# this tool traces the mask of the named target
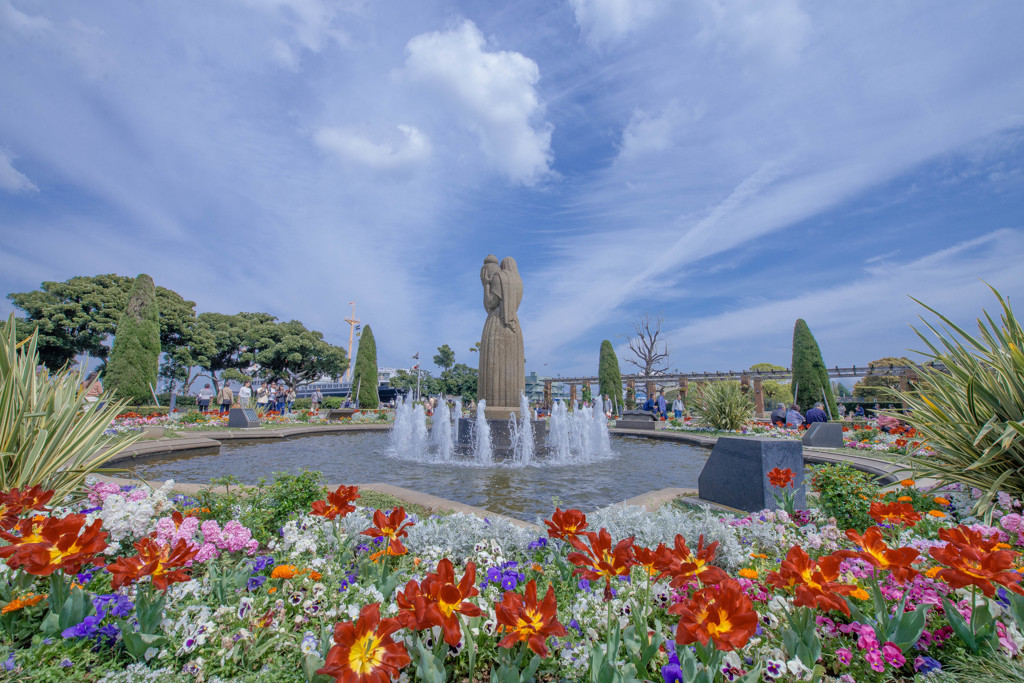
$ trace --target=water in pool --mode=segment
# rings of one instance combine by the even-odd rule
[[[526,466],[496,464],[483,468],[455,462],[420,462],[396,457],[387,432],[358,432],[345,434],[318,435],[271,442],[225,442],[219,454],[180,454],[114,465],[128,469],[132,476],[151,481],[173,479],[178,482],[208,483],[210,479],[230,474],[249,485],[280,470],[293,473],[306,469],[321,470],[329,484],[388,483],[443,497],[529,521],[550,515],[555,498],[560,505],[588,511],[651,491],[667,487],[697,487],[697,479],[710,451],[696,446],[636,437],[612,437],[609,455],[589,462],[560,464],[541,460]]]

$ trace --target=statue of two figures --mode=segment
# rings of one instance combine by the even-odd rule
[[[495,255],[487,255],[480,274],[483,291],[484,307],[488,315],[483,330],[479,351],[478,397],[486,401],[485,414],[487,418],[507,420],[512,412],[518,412],[521,396],[525,390],[525,369],[523,336],[517,313],[523,294],[523,284],[518,272],[516,261],[510,257],[506,257],[499,262]]]

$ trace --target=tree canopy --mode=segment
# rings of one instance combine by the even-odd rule
[[[378,384],[378,372],[376,348],[374,337],[370,325],[363,326],[358,346],[352,378],[353,393],[358,397],[358,404],[360,408],[374,409],[379,407]]]
[[[860,379],[853,387],[853,396],[860,398],[879,400],[894,400],[893,390],[897,389],[899,385],[899,375],[888,371],[890,367],[907,366],[915,365],[908,357],[884,357],[868,363],[873,373]]]
[[[125,310],[119,317],[114,343],[105,374],[108,389],[114,390],[119,398],[123,398],[138,404],[149,402],[151,393],[156,389],[160,350],[160,325],[155,286],[151,277],[145,274],[139,274],[130,292]]]
[[[441,368],[442,372],[447,371],[455,365],[455,354],[448,344],[444,344],[437,348],[438,353],[432,357],[435,366]]]
[[[608,340],[603,340],[600,347],[599,358],[599,390],[602,396],[607,395],[611,398],[615,405],[621,407],[623,406],[623,391],[620,366],[612,343]]]
[[[799,319],[795,323],[793,337],[793,358],[792,363],[795,398],[805,410],[820,400],[825,403],[832,416],[838,415],[837,408],[826,366],[823,361],[820,349],[804,319]]]

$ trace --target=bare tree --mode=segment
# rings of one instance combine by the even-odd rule
[[[629,358],[625,359],[636,366],[644,376],[653,376],[665,373],[668,368],[669,349],[666,341],[659,339],[663,319],[660,315],[653,321],[649,313],[644,312],[643,317],[634,323],[635,336],[629,338],[629,347],[632,353],[636,356],[636,360]]]

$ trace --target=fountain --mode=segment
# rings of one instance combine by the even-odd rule
[[[454,451],[454,446],[451,421],[447,401],[440,401],[438,406],[434,413],[431,431],[431,445],[435,455],[435,459],[442,462],[451,461]]]

